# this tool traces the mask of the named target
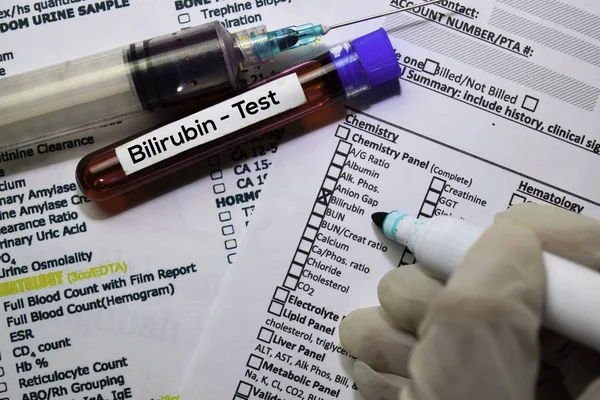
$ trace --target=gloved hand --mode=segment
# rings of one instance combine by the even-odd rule
[[[354,366],[354,377],[361,395],[367,400],[496,400],[570,399],[578,397],[582,400],[600,399],[600,355],[545,329],[540,330],[545,292],[545,275],[541,249],[600,271],[600,222],[555,207],[525,204],[517,206],[497,215],[494,223],[470,250],[461,264],[445,286],[422,271],[418,265],[401,267],[386,274],[379,284],[378,293],[381,306],[354,311],[342,321],[339,332],[342,346],[357,359]],[[600,318],[599,312],[589,318]]]

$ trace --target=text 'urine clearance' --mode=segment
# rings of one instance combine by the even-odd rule
[[[268,83],[216,105],[164,126],[137,138],[117,148],[116,155],[126,175],[134,173],[178,154],[236,131],[304,104],[307,100],[299,80],[296,74],[291,74]]]

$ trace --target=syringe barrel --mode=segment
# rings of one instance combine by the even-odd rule
[[[159,109],[172,109],[173,113],[161,113],[162,124],[181,117],[174,106],[185,104],[187,110],[204,108],[231,96],[238,88],[241,54],[236,48],[231,34],[218,22],[211,22],[200,26],[138,42],[131,45],[40,69],[0,80],[0,150],[7,150],[56,138]]]
[[[0,149],[15,147],[19,145],[31,144],[81,130],[142,112],[143,108],[138,99],[136,92],[131,88],[127,65],[123,62],[123,50],[117,49],[8,78],[0,80]]]

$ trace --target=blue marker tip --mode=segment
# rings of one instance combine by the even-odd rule
[[[395,240],[397,228],[398,224],[405,218],[409,215],[398,211],[391,211],[386,217],[383,223],[382,229],[385,235],[389,238]]]

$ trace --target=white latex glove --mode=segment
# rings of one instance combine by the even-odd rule
[[[354,376],[361,395],[367,400],[495,400],[600,399],[600,358],[598,354],[544,329],[540,330],[545,290],[545,273],[541,254],[542,249],[600,271],[600,222],[555,207],[526,204],[514,207],[497,215],[495,222],[473,247],[445,286],[424,273],[417,265],[402,267],[388,273],[380,282],[378,292],[381,306],[354,311],[342,321],[339,332],[342,344],[357,360],[354,366]],[[589,318],[600,318],[599,312]]]

